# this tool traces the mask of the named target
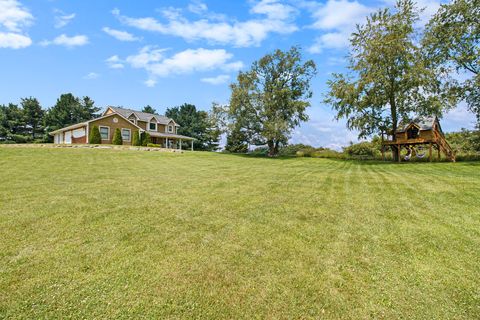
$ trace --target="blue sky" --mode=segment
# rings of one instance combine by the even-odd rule
[[[334,114],[329,107],[321,103],[330,73],[344,71],[349,36],[356,23],[361,23],[369,13],[379,8],[392,5],[391,0],[375,1],[330,0],[322,1],[287,0],[207,1],[194,0],[176,1],[108,0],[94,1],[36,0],[0,0],[0,103],[19,102],[21,97],[32,96],[38,98],[44,108],[51,107],[61,93],[71,92],[78,96],[88,95],[101,107],[116,105],[139,109],[148,104],[154,106],[162,114],[166,108],[187,102],[205,110],[210,108],[212,102],[227,103],[229,98],[229,85],[239,70],[248,68],[253,61],[277,48],[286,49],[293,45],[301,45],[305,59],[312,59],[317,63],[318,74],[311,84],[314,94],[309,112],[310,120],[294,131],[291,141],[336,148],[356,140],[356,133],[346,130],[344,121],[333,121]],[[462,106],[448,113],[442,122],[445,131],[458,130],[462,127],[473,128],[475,118]],[[419,5],[425,8],[421,21],[425,21],[439,6],[439,0],[421,0]]]

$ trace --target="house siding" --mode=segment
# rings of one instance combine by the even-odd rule
[[[134,132],[139,130],[134,124],[127,120],[115,114],[113,114],[110,116],[102,119],[94,120],[89,124],[90,130],[94,126],[106,126],[110,128],[109,136],[109,140],[102,140],[101,144],[112,144],[113,137],[114,133],[117,128],[121,130],[123,128],[131,130],[131,137],[133,137]],[[131,145],[132,141],[124,141],[123,144],[126,145]],[[113,122],[115,117],[119,122]]]

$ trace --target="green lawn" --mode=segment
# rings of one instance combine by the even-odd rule
[[[273,159],[195,152],[181,154],[117,150],[0,147],[0,318],[204,318],[231,318],[422,319],[480,319],[480,163],[415,163],[398,164],[303,158]]]

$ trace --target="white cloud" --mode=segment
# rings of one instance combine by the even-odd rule
[[[207,5],[206,4],[202,2],[197,0],[198,1],[194,1],[187,6],[189,7],[187,7],[190,12],[197,14],[201,14],[207,11],[208,9]]]
[[[71,36],[71,37],[64,34],[62,34],[51,41],[45,40],[39,43],[43,46],[54,45],[59,45],[71,48],[77,46],[81,46],[85,45],[89,43],[88,37],[84,35],[79,35]]]
[[[324,4],[317,4],[309,8],[312,10],[312,16],[315,21],[311,27],[323,31],[325,33],[316,38],[314,44],[308,49],[312,53],[319,53],[325,49],[343,49],[348,47],[349,43],[349,38],[351,34],[355,29],[355,25],[364,22],[368,14],[376,10],[373,7],[368,7],[355,0],[351,1],[347,0],[329,0]]]
[[[157,81],[153,79],[149,79],[144,82],[147,87],[154,87],[156,85]]]
[[[0,48],[8,48],[17,49],[24,48],[30,46],[32,42],[30,38],[26,36],[20,34],[12,33],[8,33],[0,32]]]
[[[27,9],[21,5],[19,1],[15,0],[0,0],[0,24],[4,27],[9,31],[16,32],[20,32],[23,27],[30,26],[33,21],[33,17]]]
[[[76,15],[75,13],[69,14],[67,14],[60,10],[56,9],[53,11],[57,14],[54,19],[54,27],[57,28],[62,28],[68,24],[74,19]]]
[[[276,20],[287,20],[293,16],[297,14],[297,10],[292,6],[280,3],[276,0],[262,0],[253,6],[250,12],[257,14],[262,14],[266,15],[269,19]]]
[[[230,76],[228,75],[219,75],[215,77],[210,77],[202,78],[201,81],[207,83],[214,85],[217,85],[226,83],[230,78]]]
[[[106,61],[108,66],[113,69],[120,69],[124,68],[124,65],[122,60],[116,55],[114,55],[104,61]]]
[[[93,80],[99,78],[100,75],[99,74],[94,72],[91,72],[85,76],[84,75],[84,79],[91,80]]]
[[[22,34],[23,28],[30,26],[33,22],[34,17],[18,0],[0,0],[0,27],[6,29],[6,32],[0,30],[0,48],[7,48],[18,49],[27,47],[31,45],[32,41],[27,35]]]
[[[295,10],[292,6],[281,4],[276,0],[262,0],[254,5],[250,11],[252,14],[264,16],[261,18],[256,18],[240,22],[232,19],[225,21],[215,21],[214,17],[199,19],[201,20],[191,21],[182,16],[179,10],[172,8],[162,11],[167,21],[164,23],[152,17],[134,18],[122,15],[117,8],[111,11],[123,24],[143,30],[180,37],[188,41],[205,40],[211,43],[220,44],[231,44],[237,47],[246,47],[260,44],[271,33],[288,34],[298,30],[297,26],[292,22]],[[198,11],[198,7],[194,10]]]
[[[131,67],[144,69],[148,72],[149,77],[145,84],[149,86],[154,86],[158,77],[165,77],[175,74],[187,74],[195,72],[200,72],[216,70],[221,70],[226,72],[239,70],[244,64],[240,61],[230,61],[234,56],[223,49],[215,49],[211,50],[202,48],[196,49],[188,49],[177,53],[168,57],[164,56],[167,49],[162,49],[150,46],[146,46],[139,51],[138,54],[128,56],[125,60]],[[107,62],[115,64],[121,63],[118,57],[114,56],[106,60]]]
[[[150,46],[145,46],[140,50],[138,54],[129,56],[126,58],[126,62],[127,62],[134,68],[147,68],[150,64],[158,62],[164,58],[163,53],[168,49],[158,49],[154,47]]]
[[[461,128],[474,129],[476,122],[475,115],[469,111],[467,106],[465,102],[463,101],[455,108],[446,113],[445,113],[444,117],[442,121],[442,127],[443,131],[448,132],[453,131],[457,131]]]
[[[102,30],[106,33],[120,41],[129,41],[129,42],[134,41],[138,41],[141,39],[137,37],[136,37],[130,33],[125,31],[118,30],[112,29],[108,27],[104,27]]]

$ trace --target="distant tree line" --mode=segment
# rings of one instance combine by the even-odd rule
[[[100,109],[94,105],[94,101],[90,98],[86,96],[82,98],[75,97],[70,93],[60,95],[55,105],[47,110],[43,109],[38,100],[32,97],[21,99],[20,104],[10,103],[6,105],[0,105],[0,142],[24,143],[31,142],[51,142],[53,138],[47,134],[57,129],[77,123],[89,120],[97,116],[97,113]]]

